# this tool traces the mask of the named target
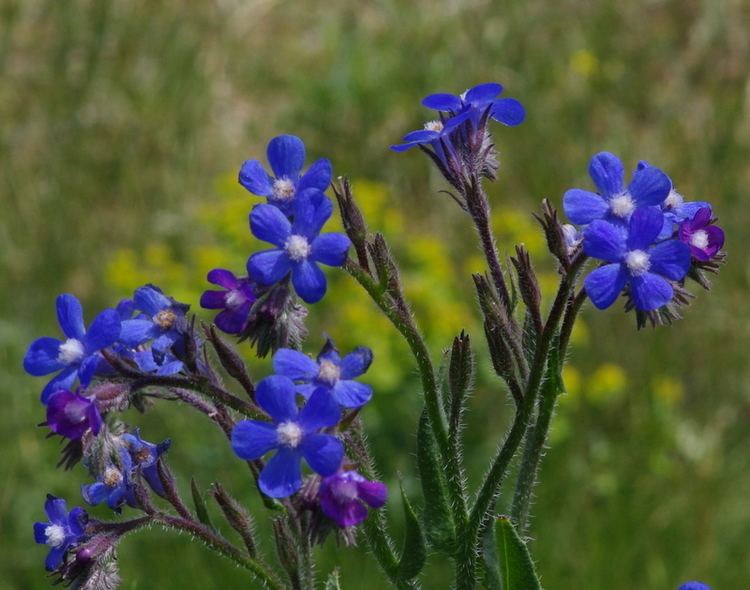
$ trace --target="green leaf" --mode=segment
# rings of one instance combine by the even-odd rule
[[[450,555],[454,553],[456,545],[456,538],[455,525],[448,498],[447,483],[443,466],[438,453],[437,444],[430,428],[428,415],[423,411],[419,422],[417,436],[417,460],[424,501],[423,518],[425,535],[432,548]]]
[[[401,493],[405,515],[405,535],[402,552],[396,572],[396,577],[402,580],[409,580],[417,576],[423,568],[426,558],[426,544],[425,537],[416,514],[401,485]]]
[[[485,535],[483,549],[485,564],[485,584],[488,590],[541,590],[541,585],[536,574],[534,565],[526,545],[518,535],[509,518],[503,516],[497,518],[493,526],[488,528]]]
[[[194,478],[191,478],[191,488],[192,496],[196,511],[196,514],[200,522],[208,527],[212,530],[216,530],[210,518],[205,502]]]
[[[328,577],[325,584],[325,590],[341,590],[339,575],[338,569],[335,569]]]

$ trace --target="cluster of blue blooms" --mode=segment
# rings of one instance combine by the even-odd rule
[[[69,466],[82,459],[94,481],[80,486],[83,499],[90,505],[105,504],[118,514],[126,505],[147,515],[124,523],[125,528],[92,519],[81,507],[68,511],[64,500],[48,495],[45,507],[49,521],[34,524],[35,541],[50,548],[45,567],[70,583],[112,548],[128,527],[161,516],[151,502],[150,492],[172,504],[191,532],[212,535],[196,499],[196,521],[181,501],[164,458],[171,441],[155,444],[142,439],[138,428],[130,431],[114,416],[132,405],[142,410],[141,388],[162,386],[163,399],[180,399],[210,417],[230,439],[233,452],[250,465],[260,491],[270,498],[285,499],[292,518],[306,510],[344,530],[362,523],[370,509],[384,506],[389,492],[384,484],[361,476],[346,450],[359,454],[355,430],[349,430],[373,395],[372,387],[359,381],[373,362],[372,350],[361,346],[342,356],[329,338],[316,358],[300,353],[306,307],[323,299],[328,285],[321,265],[344,267],[353,241],[362,267],[370,255],[377,268],[374,274],[350,261],[349,272],[380,280],[405,324],[412,319],[399,287],[378,273],[394,264],[381,242],[366,242],[364,221],[356,232],[346,209],[346,199],[337,191],[347,233],[322,233],[334,209],[325,193],[332,180],[331,162],[320,158],[305,171],[306,150],[301,139],[283,134],[268,142],[267,157],[272,174],[256,159],[243,163],[238,180],[251,193],[268,200],[253,207],[248,219],[252,234],[272,247],[248,256],[245,277],[217,267],[208,273],[208,281],[222,289],[205,290],[199,302],[202,308],[218,311],[213,324],[223,332],[252,340],[260,357],[273,350],[273,374],[254,385],[238,355],[218,338],[213,327],[204,326],[205,339],[196,335],[188,305],[176,301],[151,284],[138,288],[131,298],[99,314],[87,329],[80,303],[72,294],[57,297],[57,317],[64,339],[41,337],[31,344],[23,362],[27,373],[36,376],[53,375],[41,392],[49,431],[70,440],[62,462]],[[593,158],[588,169],[599,193],[574,188],[565,193],[563,207],[572,225],[560,225],[552,208],[542,221],[552,252],[569,272],[573,257],[582,263],[589,257],[603,262],[583,280],[585,293],[600,310],[608,307],[624,292],[638,313],[651,313],[674,304],[687,276],[701,282],[701,270],[714,271],[723,257],[724,236],[708,202],[686,202],[664,172],[641,161],[627,187],[624,183],[624,167],[617,157],[604,151]],[[460,95],[442,93],[427,96],[421,104],[438,112],[438,118],[405,136],[394,152],[418,147],[428,155],[459,195],[453,197],[476,223],[499,300],[491,304],[505,313],[499,335],[513,339],[515,320],[489,224],[489,207],[481,177],[493,179],[499,164],[488,124],[490,119],[512,127],[524,121],[526,111],[516,99],[502,97],[499,83],[478,84]],[[527,255],[518,247],[515,264],[521,298],[543,332],[538,287]],[[215,489],[215,497],[231,525],[243,535],[251,558],[254,553],[240,509]],[[241,399],[224,389],[205,347],[209,341],[226,372],[243,386],[251,401]],[[687,582],[679,590],[709,590],[703,583]],[[529,379],[525,395],[533,402],[538,386]],[[576,274],[571,272],[570,293],[562,293],[572,300]],[[503,378],[521,391],[510,370]],[[510,360],[493,358],[493,366],[506,367]],[[236,422],[229,408],[248,418]],[[221,539],[211,536],[209,545],[221,544]]]
[[[372,360],[372,352],[363,346],[341,358],[332,342],[328,340],[316,361],[301,352],[290,349],[279,349],[272,358],[275,374],[264,379],[257,385],[256,400],[270,418],[270,422],[246,420],[237,424],[232,434],[232,446],[238,456],[247,460],[257,459],[272,451],[277,451],[260,474],[259,483],[261,490],[270,497],[283,498],[296,493],[302,486],[301,462],[302,458],[314,472],[323,477],[321,492],[327,498],[320,506],[326,514],[342,526],[356,525],[367,516],[366,504],[376,508],[384,505],[388,492],[382,483],[367,481],[355,472],[341,468],[346,464],[343,444],[334,433],[344,414],[341,410],[359,410],[372,396],[371,386],[353,380],[367,371]],[[304,399],[303,407],[298,407],[297,399]]]
[[[153,285],[138,288],[131,298],[99,314],[87,331],[81,305],[73,295],[65,294],[57,298],[57,317],[65,339],[45,337],[32,342],[24,360],[25,370],[35,377],[55,373],[41,394],[48,415],[45,424],[52,432],[70,440],[76,461],[82,457],[95,481],[81,486],[82,498],[91,505],[105,504],[119,514],[124,505],[144,510],[141,480],[158,496],[168,497],[158,466],[171,441],[154,444],[142,439],[138,430],[128,432],[110,416],[133,403],[128,383],[123,381],[122,366],[130,377],[207,377],[212,373],[188,349],[202,346],[187,316],[190,306],[175,301]],[[341,358],[330,339],[316,361],[291,348],[276,348],[273,361],[276,374],[259,382],[255,401],[272,421],[240,421],[232,431],[232,447],[241,458],[255,461],[273,450],[277,451],[263,468],[258,482],[262,493],[278,499],[297,493],[302,486],[302,459],[313,469],[321,512],[341,527],[352,527],[366,518],[368,507],[380,508],[386,501],[387,489],[381,482],[370,482],[350,468],[337,427],[343,417],[363,406],[372,396],[371,386],[355,381],[372,363],[372,352],[364,346]],[[269,242],[274,248],[249,256],[246,277],[239,277],[227,269],[213,269],[207,279],[224,290],[208,290],[201,296],[201,307],[220,310],[213,322],[226,333],[248,336],[255,308],[271,299],[270,322],[288,321],[283,312],[294,297],[289,285],[306,304],[319,301],[326,292],[326,279],[318,264],[341,267],[347,258],[350,242],[345,234],[320,232],[332,213],[332,202],[324,193],[332,179],[330,162],[319,159],[302,175],[306,149],[295,136],[279,136],[270,142],[267,155],[275,176],[268,175],[256,160],[243,164],[239,181],[253,193],[268,197],[268,203],[254,206],[250,215],[250,229],[257,238]],[[51,522],[34,526],[36,540],[52,547],[46,569],[61,570],[67,551],[76,550],[92,536],[86,529],[87,514],[79,507],[66,516],[64,501],[50,497],[46,507]]]
[[[593,156],[589,166],[589,173],[599,192],[595,193],[581,189],[570,189],[564,194],[563,205],[566,216],[583,230],[568,226],[565,232],[569,247],[574,250],[581,242],[584,254],[605,263],[587,275],[584,283],[587,294],[597,308],[604,309],[612,305],[624,290],[634,307],[641,312],[652,312],[673,302],[675,284],[681,283],[692,269],[719,257],[724,241],[724,232],[713,223],[711,204],[701,201],[687,202],[674,190],[672,182],[665,173],[645,162],[640,162],[627,188],[624,183],[624,167],[616,156],[606,151]]]

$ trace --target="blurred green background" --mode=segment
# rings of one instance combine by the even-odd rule
[[[284,131],[303,137],[311,157],[329,156],[337,174],[349,175],[373,229],[383,230],[403,262],[405,283],[436,358],[463,326],[473,334],[478,356],[478,378],[466,435],[471,482],[475,485],[513,410],[487,364],[468,276],[483,267],[468,219],[439,191],[444,185],[420,154],[395,155],[386,148],[427,117],[418,100],[430,91],[458,91],[482,81],[499,81],[528,107],[528,119],[521,127],[494,129],[502,160],[500,180],[490,188],[500,246],[507,253],[515,241],[525,241],[541,270],[547,294],[555,279],[530,213],[544,196],[556,203],[570,186],[591,187],[585,170],[591,154],[604,149],[620,154],[629,168],[643,158],[667,171],[686,198],[711,200],[728,233],[729,260],[710,295],[700,291],[685,320],[671,328],[636,332],[632,319],[614,308],[603,314],[586,308],[565,375],[569,392],[561,401],[534,508],[532,546],[546,589],[672,589],[685,579],[700,578],[719,590],[745,589],[750,579],[750,389],[747,230],[750,220],[745,200],[750,177],[750,4],[745,0],[697,0],[510,2],[435,0],[190,2],[13,0],[0,2],[0,382],[2,389],[0,487],[0,578],[3,588],[46,588],[42,547],[34,546],[31,531],[48,490],[79,504],[83,468],[66,473],[53,468],[60,446],[35,425],[44,419],[37,395],[44,381],[25,376],[20,363],[29,341],[42,334],[56,334],[54,296],[73,291],[83,300],[88,319],[148,280],[195,306],[209,268],[221,264],[240,271],[255,245],[247,230],[247,212],[257,200],[235,184],[236,172],[243,159],[263,156],[267,139]],[[332,272],[327,300],[312,308],[308,352],[317,352],[326,330],[345,348],[367,342],[377,355],[368,377],[378,390],[364,416],[380,469],[391,485],[400,471],[415,495],[413,430],[421,404],[413,362],[389,325],[343,272]],[[148,530],[122,544],[123,589],[254,587],[242,572],[182,537]],[[263,519],[264,513],[221,435],[184,408],[160,405],[144,416],[126,415],[150,440],[172,437],[171,461],[183,485],[193,473],[205,489],[214,480],[223,481]],[[341,565],[344,588],[384,588],[376,567],[363,553],[329,543],[321,552],[322,570]],[[450,570],[433,558],[424,587],[445,588]],[[394,496],[389,514],[398,536],[400,508]],[[253,362],[254,374],[264,376],[268,364]]]

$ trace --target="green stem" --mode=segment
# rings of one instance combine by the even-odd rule
[[[156,522],[167,528],[184,531],[202,540],[209,547],[241,567],[251,572],[265,587],[275,590],[284,590],[284,586],[266,568],[262,563],[246,555],[229,542],[200,524],[186,519],[165,514],[158,514],[154,516]]]
[[[511,515],[520,535],[525,531],[528,521],[529,505],[534,488],[536,484],[544,446],[546,443],[557,398],[561,393],[556,376],[548,376],[540,403],[536,422],[527,439],[515,489]],[[576,317],[586,299],[586,292],[582,287],[577,294],[569,298],[560,331],[559,347],[557,357],[561,364],[565,356]]]
[[[456,453],[456,448],[449,443],[447,421],[441,401],[436,377],[427,347],[403,301],[400,308],[406,309],[406,313],[400,313],[396,307],[387,301],[385,292],[365,271],[351,261],[347,261],[345,268],[362,286],[405,339],[417,363],[422,381],[426,409],[431,427],[441,455],[446,464],[451,501],[457,522],[463,522],[466,518],[466,506],[460,470],[460,461]]]
[[[518,407],[511,429],[496,456],[482,484],[470,513],[466,529],[462,537],[461,559],[476,561],[476,549],[481,528],[493,504],[511,461],[519,448],[532,416],[544,374],[553,337],[558,328],[579,271],[585,259],[580,257],[573,262],[569,271],[563,278],[550,311],[543,331],[539,338],[522,402]],[[472,579],[459,580],[459,588],[474,588],[474,583]],[[468,567],[470,573],[475,570],[475,565]]]

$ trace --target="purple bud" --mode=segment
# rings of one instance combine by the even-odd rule
[[[59,390],[50,397],[47,406],[47,423],[52,432],[73,440],[80,439],[89,427],[94,435],[98,434],[102,425],[102,419],[93,397],[85,397],[67,390]]]
[[[387,487],[382,482],[370,482],[355,471],[341,471],[333,475],[323,479],[320,485],[319,498],[322,511],[341,527],[349,527],[354,526],[364,521],[368,513],[368,506],[372,508],[381,508],[387,500]]]

